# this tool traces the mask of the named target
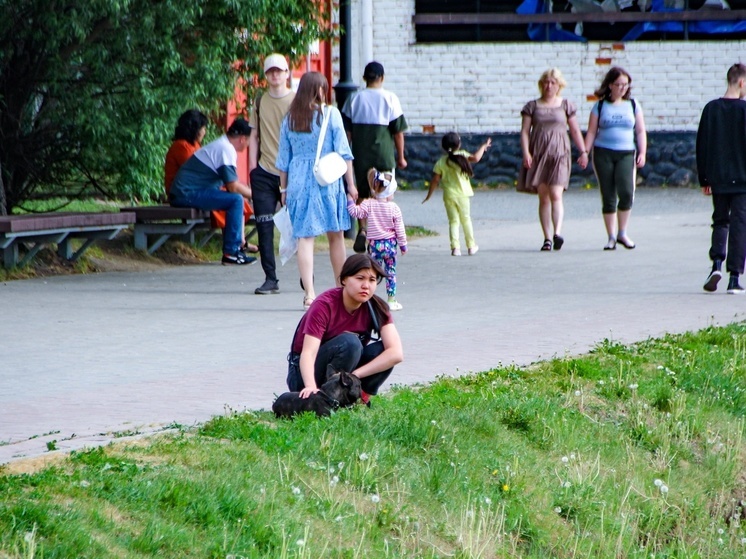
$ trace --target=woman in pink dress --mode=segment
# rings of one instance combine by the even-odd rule
[[[518,191],[539,194],[539,218],[544,237],[542,251],[560,250],[564,242],[561,232],[564,214],[563,201],[563,192],[568,188],[571,168],[571,147],[568,135],[568,127],[573,140],[581,154],[578,163],[584,170],[588,163],[588,155],[576,117],[576,106],[559,95],[567,83],[558,69],[552,68],[543,73],[538,82],[541,97],[526,104],[522,110],[521,144],[523,163],[518,181]]]

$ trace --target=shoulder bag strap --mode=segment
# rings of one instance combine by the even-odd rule
[[[327,109],[326,105],[322,105],[323,118],[317,146],[316,159],[315,157],[314,167],[318,164],[320,157],[323,145],[325,135],[328,124],[329,112]]]
[[[367,303],[371,317],[372,325],[373,325],[372,330],[380,340],[380,325],[378,316],[370,300],[368,300]]]
[[[257,152],[257,166],[259,160],[261,156],[261,129],[260,112],[260,108],[263,92],[260,92],[257,97],[255,103],[256,122],[257,140],[258,149]]]

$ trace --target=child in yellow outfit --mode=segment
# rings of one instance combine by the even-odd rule
[[[475,255],[479,248],[475,242],[470,214],[470,198],[474,196],[470,179],[473,175],[472,164],[480,161],[486,151],[491,145],[491,138],[487,139],[473,155],[461,148],[461,141],[459,135],[454,132],[448,132],[442,139],[442,146],[446,153],[435,164],[429,190],[423,203],[429,200],[436,188],[440,185],[443,190],[443,199],[449,223],[449,231],[451,252],[452,256],[461,256],[459,233],[459,227],[463,228],[468,255]]]

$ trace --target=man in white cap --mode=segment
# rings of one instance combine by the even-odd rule
[[[263,295],[279,293],[279,284],[276,272],[276,264],[274,250],[274,214],[280,201],[280,187],[279,172],[275,166],[278,149],[281,123],[288,111],[295,94],[289,87],[289,66],[284,55],[273,53],[266,57],[264,64],[264,71],[268,87],[266,91],[258,95],[254,103],[249,122],[252,129],[249,141],[249,168],[261,263],[265,276],[265,282],[255,290],[255,294]]]

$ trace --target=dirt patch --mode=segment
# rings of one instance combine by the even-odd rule
[[[6,270],[0,269],[0,279],[12,280],[38,277],[105,272],[138,272],[153,271],[164,267],[200,264],[211,260],[205,253],[185,243],[177,241],[168,242],[152,255],[133,249],[132,232],[124,232],[113,240],[97,242],[95,246],[90,248],[77,262],[70,262],[58,256],[52,248],[44,248],[37,254],[30,264],[22,269]]]

